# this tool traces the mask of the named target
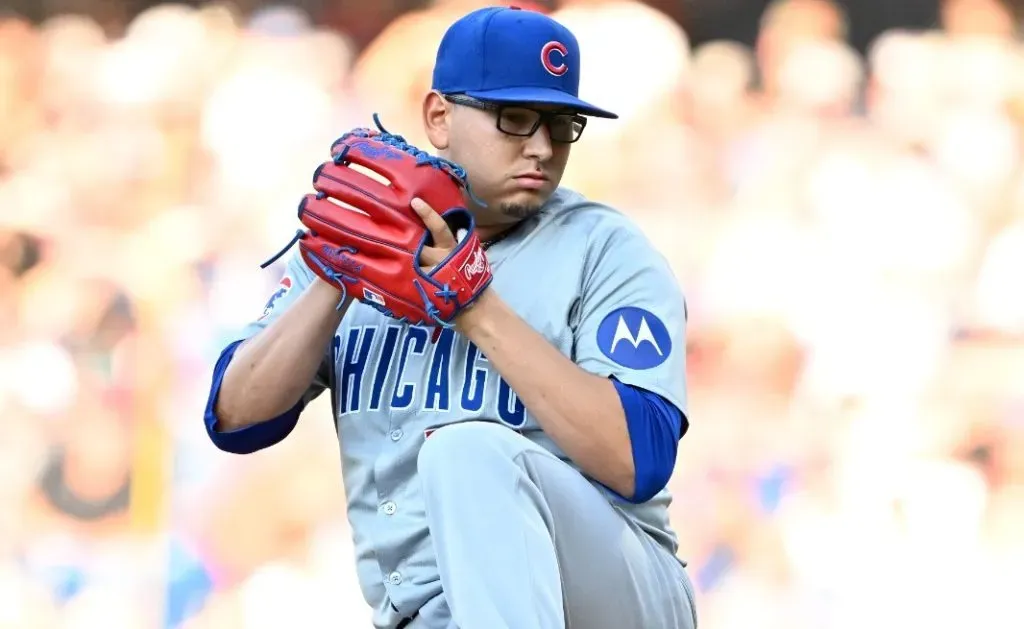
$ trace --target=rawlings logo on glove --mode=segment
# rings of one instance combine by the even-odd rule
[[[463,267],[462,272],[467,280],[471,280],[479,274],[490,271],[486,257],[482,249],[474,250],[473,258]]]
[[[402,322],[450,327],[455,317],[475,300],[493,279],[489,263],[476,233],[473,215],[465,208],[464,191],[469,192],[464,171],[455,164],[411,146],[400,136],[387,133],[374,115],[379,131],[361,128],[346,133],[332,145],[333,159],[317,167],[313,179],[314,193],[307,194],[299,204],[299,218],[305,227],[290,245],[262,266],[267,266],[282,255],[297,239],[303,259],[314,273],[352,297]],[[435,252],[433,238],[422,219],[411,206],[416,197],[437,211],[453,234],[466,234],[437,265],[424,269],[422,253],[426,247]]]

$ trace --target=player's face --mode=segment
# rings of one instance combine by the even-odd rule
[[[536,213],[557,187],[564,173],[572,144],[564,142],[552,142],[551,131],[544,123],[529,137],[513,135],[498,129],[498,113],[492,110],[443,102],[438,96],[437,101],[445,107],[444,122],[432,131],[428,103],[427,124],[431,140],[444,156],[466,168],[474,194],[489,206],[477,212],[479,225],[484,226],[511,223]],[[528,110],[551,111],[547,106],[535,105],[518,111],[506,109],[502,115],[503,128],[515,131],[517,122],[521,129],[529,130],[532,122]],[[515,114],[522,114],[524,118],[516,119]]]

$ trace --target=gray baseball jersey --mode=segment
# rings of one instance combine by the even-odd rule
[[[359,580],[367,601],[376,609],[375,625],[393,627],[393,617],[413,614],[440,592],[434,547],[428,532],[424,494],[417,466],[417,456],[434,428],[479,419],[512,429],[560,459],[572,465],[481,352],[453,329],[443,330],[435,343],[432,328],[398,323],[356,301],[345,316],[307,398],[315,397],[332,383],[349,518],[353,531]],[[494,273],[493,290],[551,344],[585,370],[655,392],[686,412],[685,351],[685,306],[680,289],[666,261],[656,252],[632,221],[612,208],[591,202],[574,192],[560,187],[538,214],[487,251]],[[668,519],[669,494],[666,489],[645,504],[631,504],[592,482],[635,529],[644,531],[667,555],[676,553],[676,540]],[[262,316],[244,329],[244,337],[251,336],[280,316],[315,277],[296,254]],[[488,509],[488,495],[465,495],[463,504],[466,511]]]

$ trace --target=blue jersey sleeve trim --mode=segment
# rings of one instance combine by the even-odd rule
[[[296,425],[303,406],[301,401],[289,410],[270,420],[231,431],[220,431],[216,429],[218,420],[214,412],[224,376],[235,352],[243,341],[236,341],[227,346],[222,352],[214,368],[211,388],[204,414],[204,421],[208,435],[218,449],[235,454],[248,454],[272,446],[287,437]]]
[[[678,442],[688,429],[688,423],[683,413],[675,406],[659,395],[612,379],[623,406],[631,443],[635,474],[635,487],[633,497],[622,498],[637,505],[651,499],[667,485],[675,466]]]

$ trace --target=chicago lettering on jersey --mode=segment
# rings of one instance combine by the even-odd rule
[[[416,409],[425,412],[439,412],[466,415],[480,414],[489,415],[512,427],[521,427],[526,420],[525,408],[506,381],[491,369],[486,358],[475,345],[458,337],[452,329],[442,330],[436,342],[431,342],[433,328],[389,324],[352,326],[333,338],[333,354],[339,386],[338,397],[339,416],[368,411]],[[488,390],[497,380],[497,395],[488,395]],[[484,409],[487,398],[492,398],[492,409]]]

